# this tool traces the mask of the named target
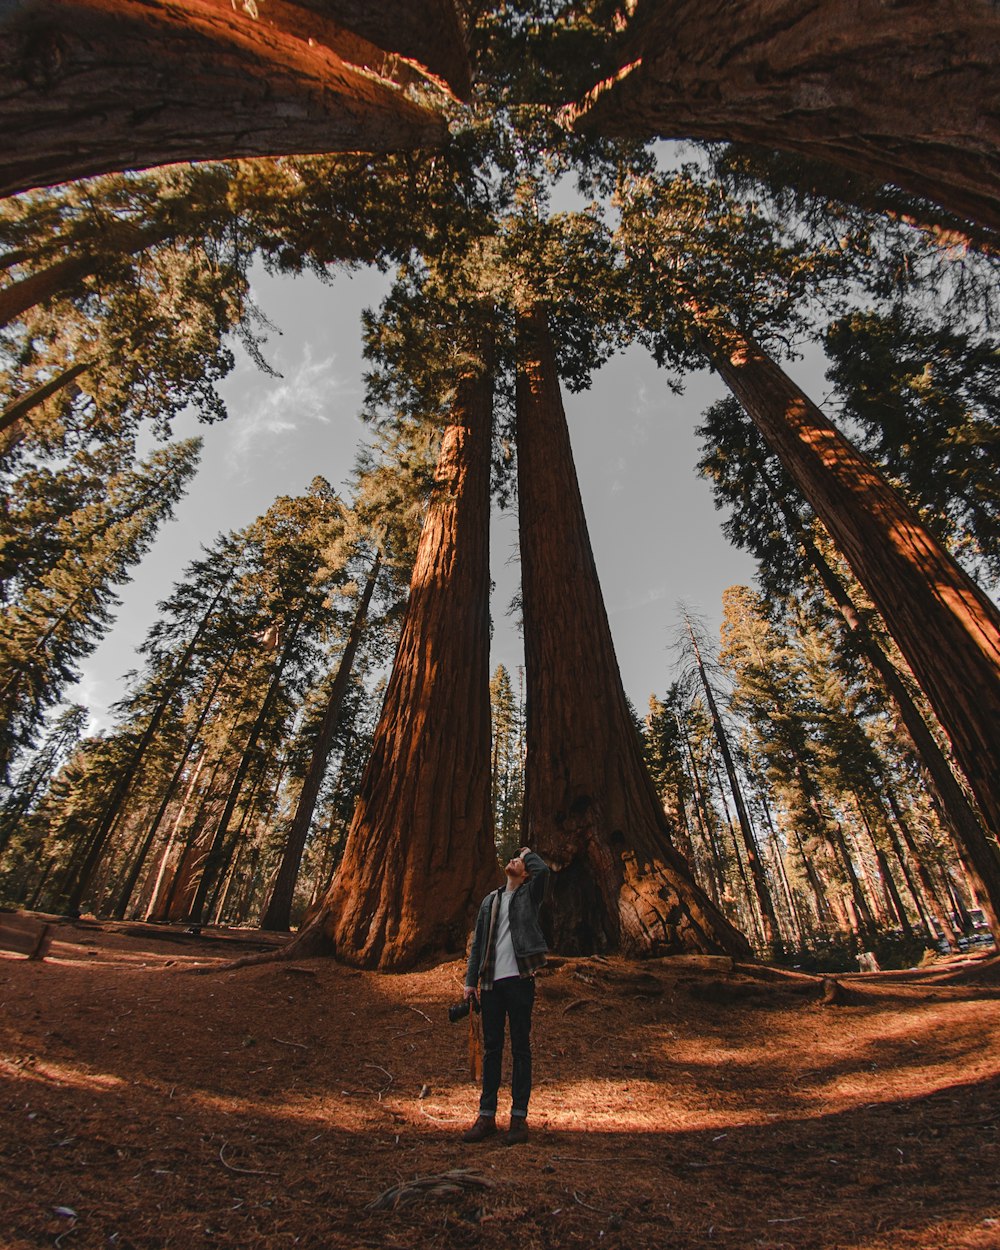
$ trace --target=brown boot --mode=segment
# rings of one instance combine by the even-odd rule
[[[475,1122],[462,1136],[462,1141],[468,1143],[476,1143],[496,1134],[497,1130],[495,1117],[480,1115]]]
[[[512,1117],[508,1131],[503,1137],[502,1141],[505,1146],[520,1144],[527,1142],[529,1137],[526,1120],[524,1116]]]

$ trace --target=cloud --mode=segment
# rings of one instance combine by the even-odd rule
[[[253,368],[239,371],[242,377],[234,379],[241,393],[226,399],[230,412],[229,429],[231,433],[227,459],[230,473],[242,469],[251,458],[262,455],[274,455],[276,449],[282,447],[288,436],[309,425],[327,425],[345,401],[357,395],[357,388],[336,372],[337,356],[333,353],[314,361],[310,342],[304,342],[300,359],[290,368],[283,366],[281,378],[270,378]]]
[[[642,610],[662,601],[667,598],[668,594],[667,586],[661,585],[649,588],[636,595],[627,597],[623,602],[608,608],[609,615],[619,615]]]
[[[81,673],[79,680],[71,687],[65,691],[59,706],[48,718],[50,724],[55,715],[71,704],[82,704],[89,711],[89,721],[84,735],[93,735],[105,732],[112,727],[113,720],[110,704],[121,694],[111,689],[107,680],[95,672],[89,670],[85,661],[80,667]]]

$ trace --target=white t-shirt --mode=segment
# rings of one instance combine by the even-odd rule
[[[495,939],[494,982],[501,979],[519,976],[519,970],[510,933],[509,909],[513,891],[505,889],[500,896],[500,900]]]

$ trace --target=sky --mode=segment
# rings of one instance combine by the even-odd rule
[[[230,415],[226,422],[205,426],[185,417],[174,425],[176,437],[199,433],[204,440],[200,469],[187,494],[126,587],[115,627],[83,665],[81,681],[66,696],[92,710],[91,732],[109,727],[109,707],[123,692],[122,676],[139,663],[134,651],[155,619],[156,607],[189,562],[221,532],[243,527],[266,510],[278,494],[300,494],[317,473],[339,488],[347,483],[365,427],[358,417],[363,397],[360,312],[378,305],[389,279],[375,271],[339,274],[328,285],[311,276],[276,278],[260,272],[254,279],[254,298],[279,329],[265,346],[265,355],[281,377],[268,377],[238,348],[238,365],[222,387]],[[721,382],[706,373],[689,376],[683,397],[670,393],[663,375],[641,349],[634,349],[599,370],[589,391],[564,397],[591,538],[626,691],[641,714],[652,692],[663,693],[672,677],[678,601],[683,601],[717,628],[724,588],[753,578],[753,562],[724,541],[708,483],[697,476],[698,442],[693,432],[705,407],[723,394]],[[523,661],[521,638],[507,610],[518,584],[516,513],[494,513],[491,530],[494,634],[491,668],[502,662],[513,673]]]

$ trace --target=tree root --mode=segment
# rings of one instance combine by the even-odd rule
[[[328,913],[322,910],[286,945],[272,950],[245,956],[216,965],[201,965],[184,969],[184,972],[196,975],[209,975],[324,955],[334,956],[333,945],[327,934]]]

